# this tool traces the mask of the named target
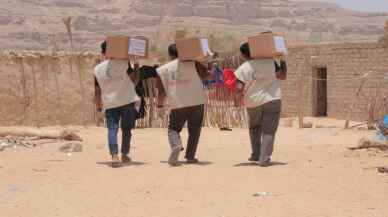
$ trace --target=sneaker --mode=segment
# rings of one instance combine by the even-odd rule
[[[250,162],[257,162],[260,160],[257,158],[251,157],[247,160]]]
[[[180,151],[181,153],[182,146],[178,146],[174,147],[170,154],[168,161],[168,164],[171,166],[179,166],[179,162],[178,162]]]
[[[222,127],[221,129],[220,127],[220,131],[232,131],[232,129],[226,127]]]
[[[121,166],[120,164],[120,160],[118,156],[119,155],[112,155],[112,162],[111,163],[113,168],[117,168]]]
[[[128,163],[132,161],[132,159],[127,155],[122,155],[121,158],[121,162],[124,163]]]
[[[271,162],[271,160],[269,159],[265,161],[261,161],[257,162],[258,166],[263,167],[268,167],[272,165]]]
[[[186,163],[191,164],[195,164],[199,163],[199,160],[195,158],[191,159],[187,159],[186,162]]]

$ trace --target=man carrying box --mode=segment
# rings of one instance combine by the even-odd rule
[[[136,68],[134,72],[127,60],[115,59],[110,58],[106,60],[105,56],[107,48],[107,43],[103,42],[101,45],[101,51],[104,61],[95,67],[94,75],[95,77],[95,100],[98,110],[105,113],[108,131],[108,138],[110,154],[112,155],[112,166],[116,167],[120,166],[120,160],[118,156],[118,145],[117,136],[119,125],[119,123],[122,131],[121,162],[126,163],[131,161],[129,155],[131,139],[131,130],[134,128],[136,119],[137,112],[135,109],[134,103],[139,100],[139,99],[135,91],[135,85],[137,78]]]
[[[158,68],[157,71],[159,77],[157,81],[158,95],[158,107],[163,109],[165,96],[168,98],[168,105],[171,110],[169,115],[168,138],[171,149],[171,153],[167,162],[172,166],[178,166],[179,153],[183,150],[180,133],[186,122],[188,123],[188,129],[189,135],[185,157],[188,163],[198,163],[198,161],[195,157],[203,123],[204,113],[205,94],[203,88],[202,79],[206,79],[210,75],[205,66],[195,61],[179,61],[178,56],[177,45],[173,44],[169,46],[168,51],[171,61],[168,63]]]
[[[238,93],[244,95],[245,105],[247,108],[249,119],[249,129],[252,151],[249,161],[258,162],[258,165],[263,166],[269,166],[271,161],[271,156],[273,152],[274,141],[279,122],[281,110],[281,99],[280,78],[277,78],[279,74],[285,74],[285,72],[281,73],[282,68],[278,66],[278,70],[273,58],[259,59],[251,59],[251,55],[248,42],[241,45],[240,50],[241,54],[245,61],[235,72],[237,80],[237,87]],[[285,61],[280,65],[285,67]]]

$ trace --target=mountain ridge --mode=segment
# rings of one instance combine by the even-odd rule
[[[67,35],[61,19],[70,15],[73,19],[73,32],[76,44],[81,49],[91,49],[108,34],[141,34],[153,38],[181,28],[190,28],[200,32],[215,30],[219,32],[236,33],[244,37],[261,31],[272,30],[286,34],[291,44],[306,43],[358,41],[371,41],[376,40],[384,34],[384,23],[388,18],[388,13],[358,12],[342,8],[333,3],[312,1],[265,0],[155,0],[85,0],[81,2],[77,0],[69,0],[65,1],[57,0],[8,0],[0,5],[0,26],[3,30],[0,35],[4,49],[26,49],[30,50],[63,49],[68,47]],[[169,40],[167,36],[162,40]]]

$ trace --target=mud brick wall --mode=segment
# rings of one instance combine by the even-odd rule
[[[346,119],[360,84],[362,75],[369,72],[359,98],[356,102],[355,107],[350,116],[352,120],[362,121],[367,120],[368,116],[367,108],[371,101],[377,94],[379,98],[388,97],[388,48],[384,42],[377,43],[351,43],[301,46],[291,48],[289,54],[288,59],[289,73],[288,80],[282,83],[283,103],[283,116],[297,116],[299,103],[302,103],[304,115],[309,116],[314,116],[317,105],[316,74],[315,72],[317,68],[326,67],[327,71],[327,100],[328,106],[327,111],[328,117],[340,119]],[[303,82],[302,95],[299,89],[300,78]]]
[[[19,125],[36,126],[59,125],[94,125],[97,119],[93,101],[94,97],[94,82],[92,72],[98,61],[98,54],[77,54],[73,56],[68,54],[26,53],[16,53],[0,54],[0,126]],[[305,116],[314,116],[317,105],[317,92],[316,69],[322,67],[327,68],[327,114],[329,118],[346,119],[356,92],[360,85],[362,75],[369,73],[359,98],[356,102],[355,107],[350,116],[350,120],[363,121],[368,119],[368,107],[376,96],[388,98],[388,48],[384,39],[375,43],[354,43],[310,45],[294,47],[290,48],[288,57],[288,79],[282,82],[283,106],[283,116],[297,116],[300,102]],[[302,94],[298,89],[302,80]],[[379,116],[388,111],[383,111]]]
[[[15,125],[40,126],[49,125],[82,125],[95,123],[94,119],[94,105],[93,101],[94,93],[94,82],[92,72],[97,60],[97,55],[78,54],[74,56],[62,54],[24,53],[12,54],[8,53],[0,55],[0,125],[4,126]]]
[[[385,22],[384,31],[384,35],[381,39],[380,41],[386,44],[388,44],[388,21]]]

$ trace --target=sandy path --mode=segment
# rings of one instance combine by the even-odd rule
[[[236,129],[232,132],[221,132],[215,129],[204,129],[198,156],[204,162],[200,165],[186,165],[176,168],[170,168],[164,161],[169,153],[165,129],[143,129],[134,131],[134,147],[132,152],[135,162],[131,165],[116,169],[110,168],[100,161],[109,160],[105,143],[105,128],[92,128],[82,131],[85,140],[83,153],[75,153],[69,156],[58,151],[59,144],[50,144],[32,149],[7,149],[0,153],[0,217],[123,217],[257,217],[261,216],[278,217],[388,217],[388,175],[380,174],[372,167],[388,165],[388,153],[380,153],[373,151],[348,151],[346,147],[356,145],[359,138],[369,133],[362,131],[344,131],[337,129],[307,129],[302,131],[294,128],[280,128],[274,158],[280,164],[266,169],[246,164],[250,149],[247,130]],[[267,191],[274,195],[260,198],[251,196],[256,192]]]

